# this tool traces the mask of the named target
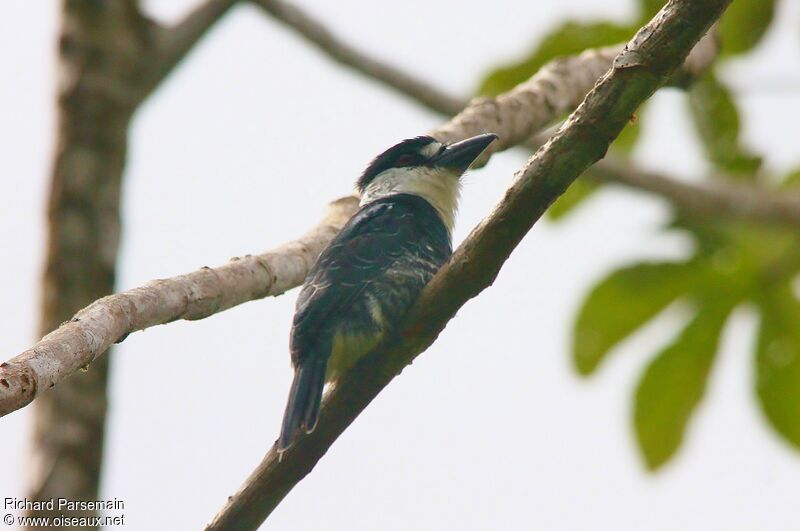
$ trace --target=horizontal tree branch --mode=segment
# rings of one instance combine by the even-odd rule
[[[613,158],[607,158],[593,165],[592,176],[603,182],[617,183],[639,190],[652,193],[667,199],[677,208],[694,217],[732,217],[754,222],[779,224],[800,227],[800,194],[774,191],[755,185],[725,181],[720,178],[704,183],[686,183],[659,173],[643,169]]]
[[[426,287],[396,337],[390,338],[356,364],[325,397],[316,431],[302,437],[289,449],[279,456],[274,446],[236,494],[230,497],[221,511],[208,526],[207,530],[256,529],[294,486],[309,473],[335,440],[384,387],[421,352],[432,343],[461,306],[491,284],[508,256],[547,208],[587,167],[604,156],[608,147],[637,109],[682,61],[691,48],[728,5],[731,0],[670,0],[651,22],[641,29],[615,60],[612,67],[560,129],[528,162],[502,200],[471,234]]]
[[[99,299],[76,314],[72,319],[44,337],[37,344],[0,366],[0,415],[5,415],[30,403],[37,395],[90,363],[114,343],[123,340],[129,333],[180,319],[194,320],[203,318],[250,300],[278,295],[300,284],[317,256],[355,211],[358,203],[357,197],[349,196],[333,202],[321,223],[301,238],[266,253],[237,258],[222,267],[206,268],[173,278],[152,281],[141,287]]]

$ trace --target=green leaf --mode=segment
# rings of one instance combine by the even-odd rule
[[[694,219],[678,215],[670,226],[685,231],[694,239],[696,246],[694,261],[704,264],[707,274],[703,280],[705,288],[731,294],[737,293],[740,298],[754,298],[763,288],[760,284],[760,279],[765,273],[765,269],[771,269],[775,263],[783,261],[798,248],[797,230],[793,228],[775,225],[753,224],[745,221],[720,218]]]
[[[637,388],[634,403],[634,426],[638,442],[648,468],[655,469],[664,464],[675,452],[681,443],[690,417],[703,396],[711,366],[715,356],[721,331],[732,306],[718,298],[704,301],[695,316],[673,343],[660,352],[647,368]]]
[[[760,41],[767,31],[774,17],[776,0],[738,0],[730,5],[720,20],[719,31],[722,44],[721,50],[723,55],[741,54],[750,50]]]
[[[579,373],[585,375],[593,373],[613,347],[662,310],[691,287],[697,274],[694,263],[641,263],[615,271],[595,286],[582,305],[575,323],[573,339],[573,360]]]
[[[759,402],[771,425],[788,441],[796,447],[800,447],[800,302],[793,296],[790,285],[785,284],[765,292],[759,303],[761,319],[756,349],[756,390]]]
[[[550,207],[547,211],[548,218],[555,221],[560,219],[570,212],[586,199],[593,195],[596,190],[600,187],[597,184],[583,177],[575,181],[568,188]],[[586,173],[590,172],[591,168]]]
[[[711,72],[692,85],[689,91],[689,102],[692,118],[708,158],[716,166],[725,172],[737,176],[752,176],[760,167],[762,160],[741,146],[740,141],[740,119],[738,110],[730,92]]]
[[[587,23],[566,22],[546,36],[532,52],[523,60],[515,64],[496,69],[485,78],[479,89],[479,93],[485,95],[494,95],[504,92],[525,81],[538,71],[544,64],[557,57],[576,54],[590,48],[614,44],[628,40],[634,33],[634,27],[603,22]]]
[[[781,184],[782,188],[793,188],[800,187],[800,169],[795,169],[787,174]]]

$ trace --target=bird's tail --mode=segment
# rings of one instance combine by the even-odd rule
[[[277,445],[278,452],[282,452],[291,446],[297,434],[302,430],[309,434],[316,428],[325,379],[327,359],[307,359],[296,368],[284,416],[280,435]]]

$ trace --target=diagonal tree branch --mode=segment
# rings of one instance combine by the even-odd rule
[[[409,315],[397,338],[386,341],[349,370],[326,396],[316,431],[303,437],[279,458],[274,446],[239,491],[229,499],[221,511],[208,526],[208,530],[238,529],[243,530],[256,529],[294,486],[307,475],[336,439],[381,390],[421,352],[431,344],[460,307],[491,284],[508,256],[550,204],[591,164],[603,157],[609,145],[643,101],[647,99],[688,54],[691,48],[729,4],[731,0],[670,0],[651,22],[642,28],[615,60],[612,67],[550,141],[530,159],[502,200],[491,213],[470,235],[425,289]]]
[[[223,17],[239,0],[204,0],[186,15],[184,19],[172,27],[163,27],[153,23],[151,29],[153,44],[140,81],[138,97],[140,101],[147,97],[166,77],[172,70],[217,21]]]
[[[467,102],[446,93],[409,73],[407,73],[361,51],[348,44],[328,30],[326,26],[296,6],[281,0],[250,0],[275,19],[280,21],[314,44],[322,52],[341,64],[347,66],[408,96],[432,110],[447,115],[454,115],[465,107]]]

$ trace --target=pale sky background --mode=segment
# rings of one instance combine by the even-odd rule
[[[678,457],[655,476],[644,471],[630,428],[631,395],[643,366],[686,317],[685,308],[674,307],[620,348],[595,377],[584,382],[575,375],[568,356],[570,324],[586,290],[612,268],[645,257],[679,256],[689,251],[685,239],[656,233],[669,214],[664,202],[609,187],[562,224],[539,223],[509,260],[493,287],[467,304],[432,347],[388,387],[276,510],[264,528],[280,530],[786,530],[799,528],[800,456],[769,431],[752,396],[752,311],[741,309],[730,324],[708,391]],[[440,120],[403,98],[340,68],[252,7],[235,8],[208,36],[134,117],[124,191],[124,225],[118,285],[120,290],[277,246],[315,225],[328,201],[346,193],[367,162],[386,146],[434,127]],[[199,530],[237,489],[276,438],[291,376],[287,344],[296,291],[285,296],[249,303],[200,322],[178,322],[132,335],[116,350],[103,496],[124,499],[127,530]],[[0,246],[4,257],[0,279],[0,350],[5,359],[27,348],[34,339],[44,239],[45,201],[54,131],[55,46],[58,1],[4,0],[0,28]],[[352,43],[404,67],[457,94],[469,95],[488,68],[522,55],[548,27],[568,17],[625,19],[633,13],[634,0],[375,2],[301,2]],[[747,141],[767,156],[768,166],[781,171],[798,163],[799,92],[760,90],[762,78],[800,84],[800,2],[783,1],[777,25],[754,54],[725,70],[726,78],[742,90]],[[646,135],[635,156],[646,165],[689,177],[706,171],[677,91],[661,91],[643,118]],[[459,242],[501,196],[525,156],[516,152],[495,156],[489,166],[469,177],[455,236]],[[28,409],[0,418],[0,498],[24,496]],[[150,0],[146,5],[160,20],[175,20],[193,1]]]

